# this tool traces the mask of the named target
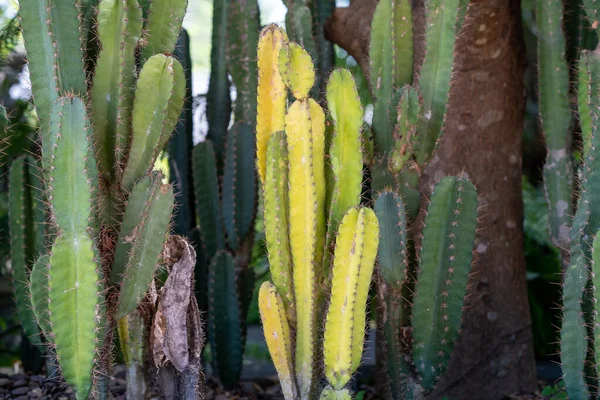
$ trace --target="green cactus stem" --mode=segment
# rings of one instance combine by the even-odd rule
[[[95,137],[97,148],[97,156],[101,174],[111,183],[114,179],[117,171],[120,177],[126,150],[128,144],[132,110],[135,72],[135,52],[142,30],[142,12],[136,0],[104,0],[100,2],[98,17],[98,37],[102,47],[98,57],[93,80],[91,116],[95,131]]]
[[[190,39],[186,30],[182,29],[175,50],[174,55],[183,67],[186,84],[186,90],[184,106],[173,135],[168,144],[169,179],[177,194],[177,211],[173,217],[174,221],[173,233],[177,235],[190,235],[191,230],[196,227],[193,190],[192,167],[193,129],[192,88],[192,65],[190,49]]]
[[[209,329],[209,339],[214,356],[213,363],[222,384],[226,387],[230,388],[236,385],[241,375],[243,353],[242,330],[243,321],[240,310],[240,298],[236,273],[236,268],[233,257],[225,251],[219,251],[213,259],[209,268],[209,315],[208,319]]]
[[[235,123],[228,134],[224,167],[222,195],[222,211],[228,245],[232,249],[238,249],[242,242],[253,229],[253,225],[256,207],[257,180],[255,166],[255,145],[254,130],[252,125],[243,123]]]
[[[79,37],[79,16],[75,0],[27,1],[21,2],[19,11],[31,77],[32,91],[37,113],[40,119],[43,138],[48,130],[50,112],[60,92],[73,92],[77,94],[86,93],[82,46]]]
[[[211,53],[211,70],[207,95],[206,115],[208,126],[207,139],[213,143],[215,152],[218,160],[222,160],[225,150],[226,133],[231,119],[231,106],[230,83],[228,75],[227,62],[227,41],[229,5],[229,0],[213,0],[213,23]]]
[[[386,348],[386,367],[392,398],[397,399],[404,398],[408,382],[411,377],[411,369],[404,356],[404,350],[400,341],[400,329],[407,323],[406,308],[402,295],[403,288],[408,278],[407,225],[405,208],[401,198],[394,191],[386,190],[379,195],[375,203],[374,209],[378,219],[380,228],[379,249],[378,253],[380,281],[379,286],[379,293],[382,300],[383,308],[382,317]]]
[[[188,0],[172,0],[167,2],[163,1],[150,1],[146,18],[147,21],[144,27],[144,35],[143,37],[144,45],[141,50],[142,59],[147,60],[156,54],[172,53],[179,35],[188,4]]]
[[[459,0],[430,0],[428,4],[426,15],[426,49],[425,58],[420,73],[419,83],[421,96],[423,100],[423,117],[418,129],[419,135],[419,140],[415,145],[415,154],[418,165],[423,166],[431,156],[441,134],[449,91],[453,62],[453,54],[457,33],[456,29],[460,14]]]
[[[234,108],[235,121],[256,124],[258,70],[257,65],[257,49],[260,27],[260,18],[257,0],[238,0],[229,2],[227,54],[227,60],[232,79],[236,89],[237,97]]]
[[[222,216],[221,205],[219,199],[219,182],[217,172],[217,167],[213,145],[211,141],[207,140],[196,145],[193,150],[193,170],[196,205],[198,216],[200,232],[202,236],[202,241],[206,249],[206,256],[208,260],[212,259],[218,250],[225,248],[225,238],[224,229],[222,223]]]
[[[151,57],[143,66],[136,86],[132,118],[132,136],[128,159],[122,178],[122,185],[125,190],[131,190],[135,182],[143,176],[151,169],[158,154],[172,133],[182,109],[185,92],[185,79],[181,64],[172,57],[158,54]]]
[[[29,288],[31,295],[31,301],[32,309],[38,324],[44,335],[47,339],[50,338],[51,331],[48,307],[48,277],[49,255],[43,255],[37,259],[33,266],[31,271]]]
[[[134,188],[135,196],[130,197],[123,221],[123,227],[135,226],[128,236],[126,231],[120,236],[121,240],[117,245],[129,246],[127,263],[124,267],[116,318],[120,319],[134,311],[148,290],[154,276],[167,234],[174,204],[173,186],[161,183],[162,176],[158,174],[152,177],[149,186],[144,180],[140,181],[142,188],[139,192]]]
[[[96,340],[101,318],[100,307],[102,300],[99,267],[90,231],[90,217],[94,211],[92,199],[91,174],[88,163],[88,159],[94,159],[94,152],[91,145],[91,134],[83,101],[76,97],[60,97],[53,107],[48,141],[42,152],[49,152],[49,176],[48,195],[54,220],[59,233],[52,246],[48,279],[50,320],[57,357],[65,380],[74,388],[77,398],[86,399],[91,388],[94,363],[98,344]]]
[[[572,115],[569,96],[569,73],[567,64],[564,58],[565,48],[565,41],[562,29],[562,19],[563,5],[561,0],[537,0],[536,6],[538,33],[538,52],[539,100],[541,125],[548,147],[546,161],[544,168],[544,182],[545,192],[549,209],[549,227],[553,243],[560,248],[567,248],[569,240],[569,229],[572,213],[571,200],[572,194],[573,168],[570,156],[571,140],[571,126]]]
[[[36,251],[35,244],[34,219],[32,213],[32,190],[29,186],[29,175],[28,168],[34,168],[26,163],[34,161],[28,157],[20,157],[15,160],[10,168],[9,185],[9,207],[10,253],[15,300],[18,316],[24,333],[33,345],[41,345],[40,331],[33,311],[30,305],[30,267],[33,263]]]
[[[413,355],[416,368],[422,378],[421,384],[426,392],[430,392],[434,387],[439,377],[445,370],[457,338],[461,322],[462,310],[471,265],[477,222],[477,194],[474,186],[469,180],[452,177],[446,177],[435,186],[427,212],[419,256],[420,260],[413,304]]]

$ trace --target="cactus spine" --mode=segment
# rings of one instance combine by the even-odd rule
[[[197,144],[193,150],[194,183],[199,231],[206,250],[206,262],[208,266],[202,265],[202,270],[208,270],[208,276],[204,277],[209,282],[208,297],[208,333],[215,371],[221,383],[228,388],[236,387],[241,374],[246,332],[246,317],[251,295],[254,288],[253,270],[249,269],[249,264],[254,234],[254,222],[257,204],[256,146],[254,133],[256,121],[257,84],[258,80],[256,63],[259,28],[258,4],[256,0],[248,0],[231,2],[215,0],[213,19],[213,46],[211,54],[211,74],[207,96],[207,114],[209,129],[206,141]],[[231,116],[228,71],[236,88],[237,97],[234,107],[234,125],[228,130]]]
[[[91,395],[106,399],[108,392],[114,319],[118,318],[121,338],[142,337],[143,327],[135,324],[136,309],[152,284],[168,234],[174,201],[173,188],[162,182],[162,176],[151,172],[156,158],[167,142],[180,116],[185,93],[185,81],[182,65],[171,56],[187,4],[185,0],[170,2],[167,10],[161,1],[150,4],[142,40],[142,10],[136,0],[103,0],[99,2],[97,16],[93,15],[95,1],[44,1],[22,3],[20,12],[42,142],[42,183],[35,183],[34,160],[29,161],[29,177],[25,177],[24,165],[17,163],[11,172],[15,197],[19,194],[16,183],[19,175],[45,192],[35,197],[25,192],[30,210],[25,220],[41,224],[48,219],[51,223],[50,248],[46,248],[43,237],[31,235],[26,257],[12,256],[16,261],[25,260],[28,264],[19,269],[31,294],[31,305],[42,331],[55,350],[62,374],[79,399]],[[140,362],[140,358],[129,357],[143,345],[124,340],[122,346],[128,363]],[[83,59],[83,50],[90,47],[101,48],[97,60]],[[91,33],[90,19],[98,22],[97,36]],[[41,206],[46,198],[50,209]],[[141,53],[139,67],[135,56]],[[93,77],[93,82],[86,82],[86,76]],[[14,241],[21,236],[15,230]],[[31,277],[27,272],[33,263]]]
[[[257,120],[264,129],[257,132],[258,142],[267,143],[266,152],[260,144],[257,150],[259,162],[265,157],[263,187],[265,206],[264,216],[268,253],[273,283],[265,282],[260,291],[259,305],[268,346],[275,362],[286,399],[309,398],[324,390],[322,396],[345,394],[349,399],[349,392],[344,388],[358,367],[362,352],[367,294],[374,263],[379,232],[376,218],[372,210],[359,207],[362,172],[362,152],[360,144],[362,109],[352,77],[348,71],[338,69],[332,73],[327,86],[327,99],[334,126],[334,134],[330,150],[331,166],[325,164],[325,113],[315,100],[308,97],[315,80],[314,68],[309,54],[299,44],[289,42],[279,27],[272,25],[262,29],[259,45],[259,82]],[[325,333],[321,332],[316,316],[321,308],[320,299],[329,298],[326,288],[333,284]],[[273,103],[273,98],[278,99],[282,89],[280,78],[296,99],[286,110],[285,103]],[[329,251],[336,237],[333,278],[330,273]],[[322,370],[332,387],[322,389],[316,379]],[[325,183],[326,168],[334,179]],[[280,121],[285,111],[285,126],[282,132]],[[263,122],[277,121],[269,125]]]

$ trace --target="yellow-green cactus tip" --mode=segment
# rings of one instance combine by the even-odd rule
[[[315,72],[313,63],[309,53],[296,43],[291,42],[282,47],[279,54],[279,71],[284,82],[296,99],[304,99],[308,97],[310,89],[313,87],[315,80]]]

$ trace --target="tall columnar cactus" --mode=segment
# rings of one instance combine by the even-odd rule
[[[322,396],[349,396],[346,386],[359,364],[362,353],[367,296],[375,259],[379,232],[377,219],[371,209],[359,207],[362,172],[362,153],[360,143],[362,109],[352,77],[347,70],[337,70],[332,73],[327,86],[327,98],[334,129],[329,153],[331,164],[325,164],[325,112],[309,95],[315,81],[314,68],[309,54],[298,43],[290,42],[279,27],[271,25],[263,29],[260,37],[258,55],[259,75],[257,121],[258,162],[265,202],[264,218],[269,261],[273,283],[265,282],[259,292],[259,305],[267,343],[279,375],[285,399],[312,398],[322,390]],[[323,297],[330,300],[324,333],[317,318]],[[286,110],[286,87],[296,99]],[[317,377],[323,372],[330,386],[322,388]],[[331,274],[330,252],[336,243]],[[331,285],[331,295],[324,290]],[[333,178],[326,181],[325,175]]]
[[[463,178],[445,177],[435,188],[425,218],[425,227],[422,232],[409,226],[419,212],[421,200],[419,185],[421,173],[431,157],[442,134],[453,63],[453,48],[465,14],[466,2],[458,0],[429,0],[425,2],[425,55],[418,75],[413,70],[415,47],[412,3],[406,0],[383,0],[378,2],[371,25],[370,50],[370,84],[375,100],[372,126],[374,142],[374,155],[371,166],[373,200],[381,228],[378,286],[380,304],[379,323],[385,339],[378,342],[378,346],[385,346],[383,365],[388,376],[390,396],[395,399],[412,398],[431,391],[445,370],[457,335],[470,265],[477,217],[477,197],[474,185]],[[412,325],[412,344],[400,331]],[[413,242],[420,245],[414,254]],[[414,279],[410,271],[419,270]],[[445,231],[446,235],[435,237]],[[412,354],[413,360],[406,356]]]
[[[598,374],[597,347],[596,340],[598,329],[598,317],[594,309],[597,296],[597,242],[596,238],[600,227],[600,222],[598,190],[600,189],[600,181],[597,149],[599,144],[597,114],[600,62],[600,52],[596,51],[583,51],[579,62],[580,74],[578,105],[582,131],[584,155],[579,175],[581,191],[577,204],[577,209],[572,224],[570,236],[570,263],[565,272],[563,291],[563,318],[561,334],[561,363],[566,390],[571,399],[588,399],[597,387]]]
[[[383,320],[387,351],[386,369],[390,383],[391,394],[393,399],[413,398],[419,394],[431,392],[446,368],[460,327],[462,310],[472,258],[477,221],[477,195],[474,185],[464,178],[446,177],[435,186],[426,215],[418,252],[418,267],[411,310],[403,294],[407,289],[403,286],[411,284],[407,266],[415,264],[407,250],[406,217],[402,201],[395,191],[384,190],[376,200],[375,209],[381,228],[379,254],[379,267],[381,275],[380,295],[383,303]],[[401,341],[398,330],[408,325],[412,326],[412,343]],[[410,348],[414,362],[409,362],[406,354]]]
[[[573,170],[570,151],[571,145],[571,130],[572,112],[569,97],[569,75],[565,55],[565,43],[562,25],[563,4],[561,0],[543,1],[536,1],[536,18],[538,29],[538,54],[539,98],[541,126],[546,139],[548,149],[544,171],[544,180],[545,190],[549,211],[549,223],[550,233],[554,244],[560,248],[567,248],[569,241],[569,229],[572,212],[571,202],[572,192]]]
[[[407,206],[407,210],[410,220],[415,217],[419,208],[418,180],[421,172],[430,158],[441,135],[448,97],[453,61],[453,47],[462,23],[464,3],[458,0],[426,0],[425,56],[419,75],[413,74],[414,50],[413,13],[410,0],[385,0],[378,3],[373,16],[370,43],[370,84],[375,100],[372,126],[375,152],[371,173],[373,178],[372,187],[376,192],[389,186],[399,187]],[[412,99],[418,98],[419,109],[410,111],[415,117],[405,117],[398,103],[403,98],[403,93],[414,91],[408,96]],[[410,124],[408,132],[400,124]]]
[[[32,294],[32,288],[28,282],[32,267],[37,255],[45,250],[44,241],[44,230],[45,224],[44,215],[39,213],[40,209],[43,205],[40,200],[43,192],[37,177],[38,169],[33,158],[24,156],[15,160],[11,166],[9,180],[9,217],[11,260],[13,282],[17,311],[24,333],[34,345],[42,345],[42,340],[34,312],[30,306],[29,299]]]
[[[42,152],[41,184],[35,184],[35,160],[30,160],[28,170],[20,159],[11,170],[11,194],[24,200],[15,202],[13,248],[23,252],[12,256],[24,286],[16,289],[20,293],[30,287],[32,310],[42,331],[54,350],[64,378],[72,386],[78,398],[85,399],[92,392],[101,399],[108,396],[114,322],[117,318],[122,347],[131,374],[136,372],[131,360],[140,360],[141,341],[133,348],[129,339],[139,329],[137,309],[151,286],[167,240],[174,200],[173,188],[153,168],[155,160],[167,142],[180,116],[185,94],[185,80],[182,65],[171,57],[187,5],[187,0],[171,1],[167,10],[162,2],[150,3],[144,28],[141,9],[136,0],[102,0],[95,9],[93,1],[79,3],[74,0],[23,2],[20,11],[36,109],[39,117]],[[43,239],[21,233],[38,220],[51,222],[50,245],[47,249]],[[100,50],[93,70],[84,71],[83,50],[91,40]],[[37,197],[20,187],[27,183],[42,189]],[[88,33],[92,19],[97,21],[97,37]],[[41,205],[34,209],[37,198],[49,205],[46,216]],[[23,204],[18,217],[16,204]],[[86,82],[85,76],[93,76],[93,82]],[[130,384],[131,393],[140,393]]]
[[[253,269],[248,268],[254,236],[254,222],[257,204],[257,177],[255,167],[256,148],[254,132],[256,121],[257,75],[256,57],[259,28],[258,4],[256,0],[232,1],[215,0],[213,19],[213,44],[211,56],[211,74],[207,99],[207,113],[209,129],[206,141],[197,144],[193,150],[193,166],[196,209],[201,239],[205,248],[206,264],[200,266],[207,281],[208,309],[208,333],[214,368],[222,384],[227,387],[234,387],[238,382],[241,374],[246,332],[246,317],[254,285]],[[228,78],[230,72],[237,95],[233,109],[234,125],[228,130],[231,117],[230,83]]]

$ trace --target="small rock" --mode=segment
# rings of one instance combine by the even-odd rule
[[[28,382],[26,380],[22,379],[23,380],[13,381],[12,386],[12,388],[19,388],[27,385]]]
[[[0,388],[0,396],[2,396],[6,395],[10,393],[10,390],[5,388]]]
[[[19,396],[14,399],[15,400],[28,400],[29,398],[28,396],[24,395],[23,396]]]
[[[11,381],[10,379],[4,378],[0,378],[0,387],[5,387],[10,385]]]
[[[217,395],[214,399],[215,400],[228,400],[228,397],[225,395],[219,394],[221,395]]]
[[[41,385],[37,382],[30,381],[28,384],[28,387],[33,389],[36,388],[37,388]]]
[[[34,389],[30,391],[28,395],[29,395],[30,398],[41,398],[43,395],[43,393],[41,389],[39,388],[34,388]]]
[[[13,374],[15,375],[11,375],[10,378],[13,381],[26,380],[27,378],[27,376],[23,374]]]
[[[240,386],[241,390],[244,394],[255,394],[256,392],[252,382],[240,382]]]
[[[44,376],[40,375],[33,375],[30,377],[30,381],[41,383],[42,383],[47,379]]]
[[[30,389],[28,387],[24,386],[25,387],[20,387],[12,390],[11,393],[13,395],[17,396],[24,395],[28,393]]]

